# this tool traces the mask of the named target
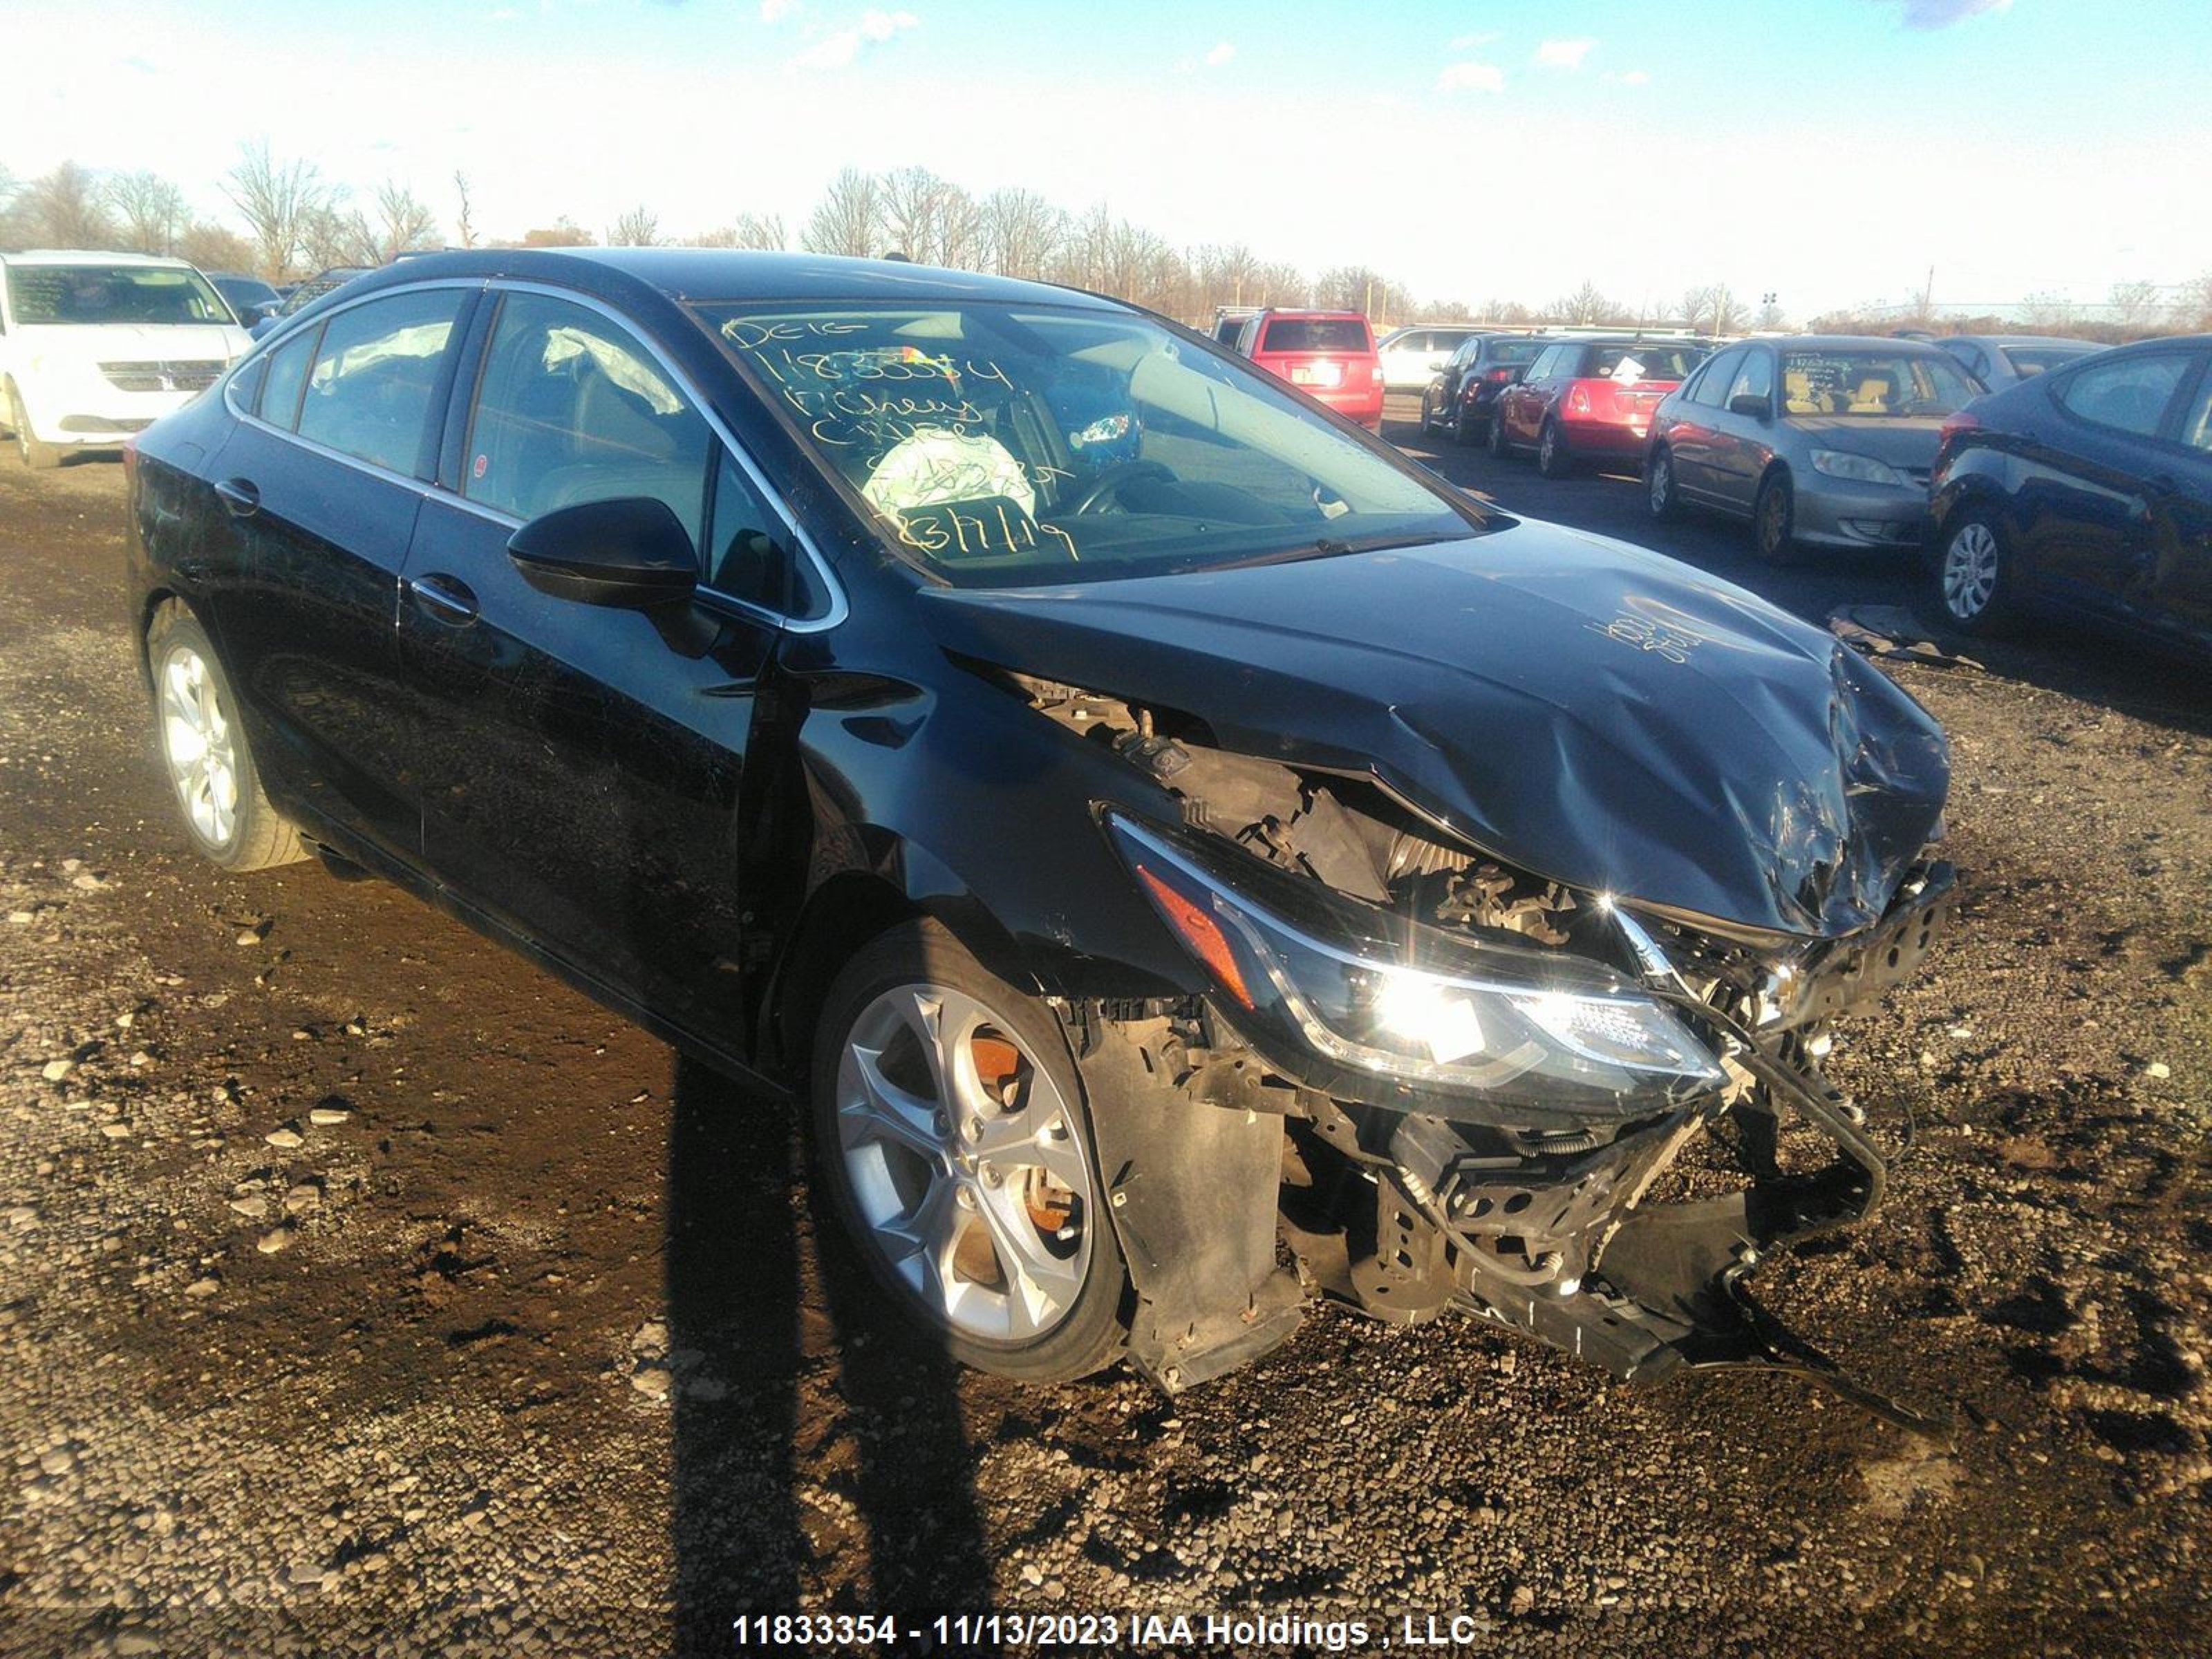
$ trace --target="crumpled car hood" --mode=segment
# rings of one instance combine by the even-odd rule
[[[1014,590],[929,590],[921,611],[945,649],[986,663],[1185,712],[1204,720],[1224,749],[1374,777],[1477,846],[1545,878],[1755,928],[1823,937],[1850,933],[1876,919],[1939,823],[1948,786],[1948,749],[1939,727],[1913,701],[1838,641],[1746,592],[1656,554],[1540,522],[1498,519],[1488,535],[1431,546],[1201,574]]]

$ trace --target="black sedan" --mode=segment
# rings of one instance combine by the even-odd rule
[[[2161,339],[2096,354],[1978,399],[1944,424],[1931,483],[1935,572],[1940,601],[1948,619],[1967,631],[1987,632],[2027,611],[2090,623],[2144,641],[2212,655],[2212,336]]]
[[[1423,391],[1419,420],[1424,434],[1445,433],[1462,447],[1480,443],[1487,434],[1491,416],[1501,391],[1515,382],[1552,339],[1526,333],[1486,333],[1473,336],[1464,342]]]
[[[149,430],[133,452],[131,593],[166,769],[192,841],[233,870],[314,854],[380,872],[769,1094],[805,1094],[821,1173],[884,1291],[966,1361],[1020,1378],[1073,1377],[1124,1355],[1170,1389],[1222,1372],[1282,1340],[1316,1293],[1404,1322],[1458,1307],[1644,1378],[1686,1364],[1788,1363],[1737,1284],[1758,1249],[1857,1218],[1879,1197],[1882,1164],[1854,1109],[1814,1069],[1832,1020],[1913,969],[1947,905],[1948,868],[1929,859],[1948,779],[1942,735],[1911,701],[1834,641],[1745,593],[1648,553],[1486,510],[1202,337],[1103,298],[899,264],[664,249],[439,254],[357,279],[287,320],[204,398]],[[1826,1174],[1782,1176],[1756,1128],[1741,1134],[1745,1178],[1697,1202],[1643,1201],[1656,1174],[1726,1112],[1731,1122],[1804,1124],[1834,1150]]]

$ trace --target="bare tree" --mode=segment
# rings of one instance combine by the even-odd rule
[[[178,237],[189,219],[187,204],[175,185],[147,170],[111,176],[102,187],[100,200],[119,222],[122,242],[133,251],[157,254],[173,252]]]
[[[1516,301],[1492,298],[1484,302],[1479,313],[1483,319],[1514,325],[1526,325],[1538,320],[1529,307]]]
[[[880,252],[883,221],[880,189],[874,175],[850,167],[842,170],[832,180],[822,201],[815,208],[800,240],[805,250],[819,253],[866,257]]]
[[[2212,331],[2212,272],[2208,272],[2179,286],[2172,311],[2172,319],[2179,326],[2194,331]]]
[[[759,216],[742,212],[726,226],[703,233],[696,239],[696,245],[702,246],[775,251],[783,251],[788,245],[787,230],[780,216]]]
[[[1066,236],[1066,215],[1037,192],[1024,189],[1001,188],[986,197],[979,207],[982,264],[998,275],[1032,280],[1044,276]]]
[[[376,204],[377,225],[374,235],[378,264],[389,264],[400,253],[431,246],[437,241],[437,223],[433,211],[406,186],[388,179],[379,191]]]
[[[112,246],[119,238],[119,230],[106,208],[103,187],[97,174],[73,161],[65,161],[47,173],[28,183],[20,191],[12,210],[17,234],[26,244],[54,247],[94,249]]]
[[[472,213],[472,194],[471,182],[465,172],[457,168],[452,176],[459,203],[456,226],[459,246],[466,250],[477,246],[477,232]]]
[[[2110,298],[2123,328],[2139,329],[2150,325],[2161,308],[2160,288],[2150,281],[2137,280],[2118,283],[2111,289]]]
[[[205,221],[187,221],[175,238],[174,252],[204,270],[246,271],[252,269],[256,258],[254,245],[228,227]]]
[[[257,246],[257,263],[263,275],[278,282],[293,273],[304,253],[303,242],[308,221],[330,212],[332,193],[322,182],[315,165],[303,159],[278,162],[264,138],[242,146],[240,158],[222,183],[224,192],[246,222]]]
[[[339,266],[371,266],[382,263],[374,232],[360,212],[344,206],[342,196],[335,192],[307,211],[300,222],[297,236],[298,254],[303,268],[310,273]]]
[[[1686,324],[1694,331],[1715,337],[1739,331],[1744,325],[1746,309],[1726,284],[1716,283],[1691,289],[1686,292],[1680,303]]]
[[[2075,318],[2075,307],[2072,302],[2059,294],[2045,291],[2028,295],[2022,303],[2022,319],[2033,328],[2051,331],[2071,328]]]
[[[1571,325],[1591,325],[1619,322],[1626,319],[1625,307],[1604,295],[1591,280],[1585,279],[1575,292],[1553,301],[1546,310],[1551,319]]]
[[[526,231],[519,245],[525,247],[561,247],[592,246],[591,234],[565,216],[560,216],[550,227],[535,228]]]
[[[1775,300],[1769,298],[1763,301],[1752,322],[1752,326],[1758,331],[1771,332],[1782,331],[1786,324],[1786,315]]]
[[[904,252],[918,263],[955,267],[975,263],[982,253],[982,218],[975,203],[964,189],[919,166],[890,172],[877,182],[881,234],[890,248]]]
[[[1253,302],[1264,306],[1283,307],[1302,305],[1310,297],[1310,289],[1307,276],[1297,267],[1284,262],[1271,262],[1261,265],[1257,274],[1259,294]]]
[[[611,246],[649,246],[659,245],[662,241],[658,215],[641,204],[627,210],[618,216],[607,233],[607,244]]]

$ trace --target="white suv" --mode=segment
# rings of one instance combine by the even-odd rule
[[[0,256],[0,418],[10,429],[27,466],[52,468],[70,450],[112,448],[204,390],[251,344],[232,310],[203,275],[182,259],[110,252],[40,251]]]

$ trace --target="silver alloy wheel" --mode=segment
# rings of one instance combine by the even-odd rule
[[[1547,471],[1555,464],[1558,439],[1556,427],[1547,422],[1540,434],[1539,459],[1540,466]]]
[[[1047,1335],[1066,1319],[1080,1295],[1091,1267],[1096,1185],[1075,1117],[1052,1079],[987,1007],[963,992],[916,983],[884,992],[863,1009],[845,1036],[835,1097],[839,1146],[854,1199],[874,1247],[922,1307],[961,1336],[986,1344],[1024,1345]]]
[[[204,841],[217,849],[227,848],[236,835],[240,795],[235,744],[220,690],[209,665],[191,646],[180,644],[172,647],[163,659],[159,677],[161,743],[173,782],[187,817]]]
[[[1649,465],[1648,489],[1650,509],[1655,514],[1662,514],[1667,508],[1671,491],[1671,461],[1668,453],[1662,449],[1653,455]]]
[[[1980,616],[1993,599],[1998,578],[1999,550],[1993,531],[1978,520],[1970,520],[1960,527],[1947,546],[1942,573],[1942,586],[1946,609],[1960,621],[1971,621]]]

